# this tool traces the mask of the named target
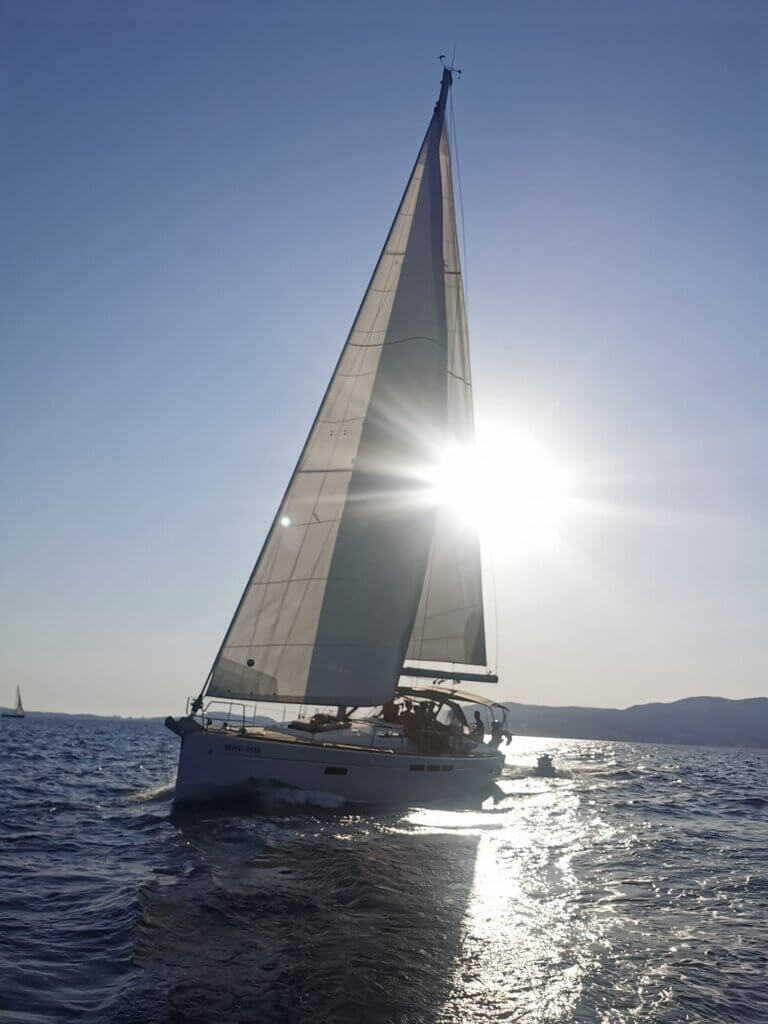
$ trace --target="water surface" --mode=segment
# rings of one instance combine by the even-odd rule
[[[250,813],[172,813],[171,798],[178,741],[158,722],[33,715],[0,725],[4,780],[0,793],[0,1022],[277,1022],[290,1021],[455,1024],[466,1022],[768,1022],[768,752],[574,741],[516,739],[509,750],[501,800],[472,808],[417,809],[375,815],[306,805],[302,794],[284,794]],[[564,774],[553,781],[531,776],[537,755],[549,752]]]

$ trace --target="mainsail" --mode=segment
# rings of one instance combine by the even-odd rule
[[[292,478],[209,677],[206,692],[212,696],[324,704],[373,705],[391,699],[405,658],[479,665],[485,663],[479,548],[476,535],[428,500],[427,476],[447,444],[470,441],[473,431],[467,335],[451,180],[451,164],[445,112],[452,76],[446,68],[437,105],[376,268]]]

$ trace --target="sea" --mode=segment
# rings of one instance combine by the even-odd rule
[[[599,1022],[768,1022],[768,750],[660,746],[609,742],[513,738],[498,793],[481,804],[366,812],[354,807],[319,805],[301,791],[276,792],[247,807],[173,812],[172,797],[178,740],[158,721],[29,714],[23,721],[0,721],[0,1017],[2,1024],[182,1022],[425,1024]],[[551,754],[560,775],[538,779],[532,769],[542,753]]]

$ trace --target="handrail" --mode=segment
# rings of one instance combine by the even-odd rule
[[[211,698],[195,713],[195,717],[199,717],[204,727],[206,726],[206,720],[211,720],[214,715],[216,721],[228,726],[239,721],[240,728],[245,729],[246,721],[246,708],[244,703],[237,701],[227,701],[223,699]],[[188,696],[186,711],[188,716],[190,713],[191,702],[196,699]]]

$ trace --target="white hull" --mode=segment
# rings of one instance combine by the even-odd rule
[[[501,775],[503,755],[479,743],[476,753],[457,755],[428,755],[416,752],[363,748],[318,740],[268,739],[254,731],[242,736],[236,731],[208,729],[183,733],[174,801],[178,803],[221,801],[263,793],[271,788],[288,787],[308,793],[339,798],[354,803],[404,805],[470,795],[483,796],[492,791],[494,781]]]

